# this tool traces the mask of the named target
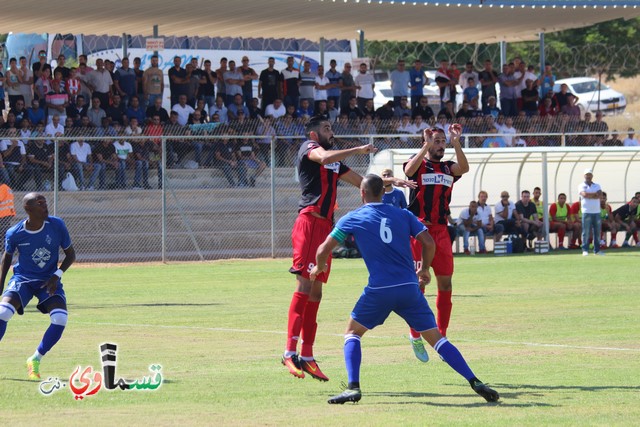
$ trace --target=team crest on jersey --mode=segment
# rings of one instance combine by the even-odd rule
[[[430,173],[426,174],[422,174],[421,177],[422,185],[443,185],[449,187],[453,186],[453,178],[448,175],[436,173]]]
[[[38,249],[37,249],[33,252],[32,257],[33,262],[41,268],[43,268],[50,259],[51,257],[51,252],[46,248],[40,248]]]
[[[47,234],[46,237],[46,243],[50,245],[52,241],[51,237],[49,237],[51,236]]]
[[[339,162],[335,162],[330,164],[324,165],[324,168],[332,170],[335,173],[339,173],[340,165],[340,163]]]
[[[442,167],[445,174],[451,175],[451,173],[449,167],[447,165],[443,165]]]

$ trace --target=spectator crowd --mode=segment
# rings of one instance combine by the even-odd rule
[[[142,71],[140,58],[122,58],[120,68],[111,60],[96,59],[95,68],[88,65],[86,55],[79,55],[77,67],[66,67],[64,55],[59,55],[54,69],[47,61],[46,51],[38,52],[38,61],[30,66],[25,58],[10,58],[7,70],[0,69],[0,180],[21,191],[32,177],[37,189],[47,189],[51,182],[56,140],[59,164],[59,185],[71,174],[80,189],[150,188],[149,169],[157,168],[160,186],[162,169],[158,167],[163,141],[167,151],[166,167],[220,168],[231,186],[251,186],[270,161],[270,142],[277,136],[276,160],[279,165],[291,165],[306,123],[313,116],[323,116],[332,121],[338,149],[362,144],[362,135],[390,135],[375,141],[379,149],[417,147],[419,135],[425,127],[441,127],[446,135],[453,120],[462,125],[464,134],[482,134],[468,138],[470,147],[541,146],[560,145],[560,135],[530,136],[525,134],[591,133],[566,137],[565,145],[639,145],[632,128],[623,142],[615,130],[611,135],[601,112],[580,115],[575,96],[563,85],[558,93],[553,92],[555,77],[549,64],[539,76],[518,57],[497,73],[488,59],[479,73],[468,62],[463,71],[443,60],[434,78],[439,91],[440,108],[435,114],[424,91],[429,82],[422,63],[417,59],[408,71],[404,60],[399,60],[390,76],[394,100],[374,109],[375,78],[364,62],[353,75],[349,62],[340,71],[332,59],[327,70],[321,65],[312,71],[311,62],[302,58],[299,65],[289,56],[285,70],[275,70],[275,58],[269,58],[267,68],[257,72],[245,55],[239,63],[223,57],[215,70],[209,60],[192,59],[183,67],[181,57],[175,57],[168,73],[171,110],[163,108],[165,73],[158,65],[158,58],[153,56],[147,69]],[[462,89],[462,105],[456,105],[458,87]],[[113,170],[114,179],[108,183],[106,171]],[[134,170],[133,181],[129,180],[126,170]],[[257,98],[253,95],[257,81]]]

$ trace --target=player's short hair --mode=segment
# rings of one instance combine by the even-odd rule
[[[562,195],[563,196],[566,198],[566,194],[564,193],[559,193],[558,196],[559,199]]]
[[[362,190],[364,190],[367,195],[374,197],[380,197],[384,189],[384,183],[381,177],[377,175],[373,174],[367,174],[363,179],[361,186]]]
[[[323,116],[313,116],[306,125],[305,128],[305,134],[307,138],[310,138],[310,133],[313,132],[317,132],[323,122],[327,122],[328,120]]]
[[[393,171],[393,170],[389,168],[386,168],[381,171],[381,176],[387,175],[394,176]]]
[[[537,191],[535,190],[540,191],[541,191],[541,188],[539,187],[534,187],[533,191]]]
[[[478,196],[478,200],[482,194],[485,194],[488,198],[488,194],[487,191],[483,190],[481,190],[480,192],[479,190]]]
[[[521,195],[528,194],[530,194],[530,191],[528,190],[522,190],[521,193]]]

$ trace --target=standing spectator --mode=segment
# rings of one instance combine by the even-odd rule
[[[258,84],[258,96],[261,100],[261,108],[263,113],[267,116],[266,110],[269,105],[274,104],[276,99],[282,100],[282,76],[280,72],[274,68],[275,64],[275,58],[269,56],[268,61],[268,67],[260,72]]]
[[[490,236],[494,236],[494,242],[498,242],[501,241],[504,230],[503,225],[495,222],[492,213],[491,207],[487,204],[488,194],[486,191],[480,191],[478,195],[477,208],[478,215],[481,217],[482,229],[485,237]],[[481,249],[479,253],[483,253]]]
[[[576,104],[578,98],[572,94],[567,94],[567,104],[562,107],[561,112],[569,116],[575,117],[579,118],[581,114],[580,109]]]
[[[355,78],[355,83],[358,89],[357,96],[357,101],[359,109],[364,109],[368,99],[373,101],[374,95],[375,82],[373,74],[368,74],[367,69],[368,68],[366,63],[361,63],[359,69],[359,74]]]
[[[78,178],[79,189],[82,190],[94,191],[94,184],[100,173],[102,166],[100,163],[94,164],[91,146],[82,139],[77,140],[70,145],[70,152],[76,174]],[[85,186],[84,171],[92,172],[88,185],[89,186]]]
[[[350,63],[346,62],[344,65],[339,84],[341,93],[340,98],[340,114],[348,106],[351,98],[354,97],[355,99],[357,92],[357,87],[353,76],[351,72],[352,67]]]
[[[584,172],[585,181],[579,185],[578,190],[580,198],[580,203],[582,218],[582,256],[588,256],[589,244],[590,238],[593,237],[594,255],[603,255],[600,249],[599,243],[601,231],[600,204],[600,200],[602,195],[602,191],[600,185],[592,181],[593,177],[593,173],[592,169],[586,169]]]
[[[331,87],[329,80],[324,74],[324,67],[321,65],[319,65],[317,71],[317,76],[315,77],[314,96],[314,110],[317,111],[318,109],[318,105],[321,101],[325,101],[325,106],[328,99],[328,91]]]
[[[403,209],[407,209],[407,204],[406,197],[404,192],[398,188],[395,188],[391,182],[384,183],[384,192],[382,196],[382,203],[389,204],[398,208]],[[381,176],[384,178],[393,178],[394,176],[392,169],[387,168],[381,171]]]
[[[569,89],[567,84],[563,83],[560,87],[560,92],[554,94],[557,100],[559,109],[562,110],[564,106],[568,104],[568,96],[572,96],[576,97],[576,101],[577,101],[577,97],[569,91]]]
[[[225,104],[228,108],[232,103],[233,105],[235,97],[239,94],[243,98],[243,87],[245,83],[243,73],[236,69],[235,61],[228,61],[229,70],[224,73],[225,86],[226,94],[226,100]]]
[[[217,78],[217,97],[222,96],[223,101],[226,103],[226,84],[224,78],[224,73],[226,73],[228,69],[227,67],[228,61],[226,57],[220,58],[220,67],[215,70]]]
[[[182,60],[179,56],[175,56],[173,60],[174,66],[168,70],[168,74],[170,86],[170,98],[172,106],[178,103],[180,95],[187,95],[187,87],[189,82],[187,77],[187,73],[186,69],[182,68],[181,65]]]
[[[404,59],[398,59],[395,70],[391,72],[390,77],[392,93],[394,102],[394,106],[400,106],[400,100],[407,97],[407,93],[411,82],[411,77],[409,72],[405,68],[406,64]]]
[[[151,65],[143,74],[143,91],[146,104],[154,107],[156,98],[160,98],[160,106],[162,106],[162,100],[164,89],[164,82],[163,71],[159,68],[158,63],[159,60],[157,55],[153,55],[151,58]]]
[[[521,61],[520,63],[516,65],[514,73],[516,80],[520,82],[516,87],[516,92],[517,100],[516,107],[518,112],[523,110],[523,101],[522,91],[527,88],[527,80],[532,80],[533,84],[533,88],[537,89],[537,76],[533,72],[533,68],[531,65],[528,70],[525,63]]]
[[[22,94],[20,90],[20,72],[17,66],[17,62],[16,58],[10,58],[9,63],[9,69],[7,70],[4,83],[5,85],[9,100],[9,108],[11,109],[15,108],[15,104],[18,99],[23,99]]]
[[[77,78],[77,68],[73,66],[70,70],[70,75],[66,82],[66,90],[68,94],[71,103],[75,103],[77,96],[79,96],[82,90],[82,84],[81,80]]]
[[[32,63],[32,70],[34,82],[34,88],[35,90],[35,85],[40,77],[45,68],[52,68],[47,62],[47,55],[45,50],[40,50],[38,53],[38,62]],[[35,97],[38,97],[38,93],[34,90]]]
[[[500,89],[500,99],[502,112],[505,116],[510,117],[516,116],[518,112],[517,109],[517,98],[516,89],[522,81],[515,78],[514,73],[514,63],[509,63],[508,65],[504,65],[502,74],[498,78]],[[522,79],[523,75],[519,78]]]
[[[300,94],[299,88],[300,82],[300,74],[298,69],[294,68],[294,58],[290,56],[286,59],[287,67],[282,71],[284,103],[286,107],[293,106],[298,109]]]
[[[144,88],[143,86],[144,72],[141,68],[141,60],[139,57],[135,57],[133,63],[133,68],[136,78],[136,95],[137,95],[142,109],[145,110],[147,106],[146,100],[144,96]]]
[[[93,94],[93,98],[99,98],[99,107],[106,111],[109,106],[109,99],[112,89],[113,82],[109,71],[105,69],[103,60],[99,58],[96,61],[96,69],[90,72],[87,79],[90,86],[94,88]],[[99,122],[96,126],[100,126]]]
[[[467,84],[467,86],[463,91],[463,100],[469,102],[470,102],[474,99],[478,99],[479,97],[479,91],[477,88],[477,81],[473,78],[475,77],[469,77]]]
[[[341,91],[340,87],[341,73],[336,70],[337,63],[335,59],[330,60],[330,69],[325,74],[328,79],[330,83],[330,87],[328,90],[328,104],[329,106],[329,101],[333,100],[334,106],[338,106],[340,103],[340,95]]]
[[[420,59],[416,59],[414,62],[414,66],[409,70],[410,75],[411,103],[411,109],[416,108],[419,104],[420,100],[424,95],[424,86],[428,85],[429,81],[423,68],[422,63]]]
[[[635,132],[633,128],[628,128],[628,137],[624,139],[623,144],[623,146],[638,146],[639,144],[638,139],[634,137]]]
[[[482,108],[488,105],[489,97],[494,96],[497,100],[496,88],[495,86],[498,81],[498,75],[493,69],[491,60],[485,60],[484,68],[479,74],[479,78],[482,88],[482,93],[481,98]]]
[[[52,90],[48,93],[47,93],[45,98],[48,112],[48,122],[50,122],[55,114],[56,115],[60,116],[60,120],[64,122],[66,119],[66,110],[69,105],[69,96],[60,86],[60,82],[57,80],[52,80]]]
[[[242,87],[243,100],[246,106],[249,106],[253,98],[253,81],[259,78],[258,74],[256,73],[254,69],[249,66],[249,58],[246,56],[242,56],[242,65],[239,70],[243,76],[244,83]]]
[[[198,100],[204,100],[207,107],[207,111],[210,115],[212,109],[215,104],[215,85],[217,81],[217,74],[211,68],[211,61],[207,59],[204,62],[204,69],[200,71],[199,79]]]
[[[531,79],[526,79],[526,86],[521,92],[520,97],[522,105],[521,110],[525,112],[528,117],[538,114],[538,104],[539,98],[538,91],[536,87],[534,87],[534,81]]]
[[[4,118],[4,110],[6,109],[5,100],[5,77],[2,71],[4,70],[3,65],[1,61],[0,62],[0,117]],[[0,120],[1,123],[3,121],[1,120]]]
[[[300,97],[299,101],[301,105],[303,100],[308,100],[310,105],[314,105],[314,100],[316,80],[316,76],[311,70],[311,64],[308,60],[303,62],[303,69],[300,73],[299,86]]]
[[[20,83],[19,90],[23,97],[24,105],[31,105],[31,101],[33,100],[33,82],[34,84],[33,73],[27,64],[27,60],[23,55],[19,60],[20,64],[19,73],[19,81]]]
[[[125,106],[129,105],[131,97],[137,95],[137,78],[136,73],[133,69],[129,67],[129,57],[125,57],[121,60],[122,66],[116,70],[114,83],[115,92],[120,94],[122,101]]]
[[[482,224],[482,218],[478,212],[478,205],[476,201],[471,201],[468,208],[462,210],[457,221],[458,234],[462,234],[463,240],[464,254],[469,255],[471,254],[469,247],[469,236],[477,236],[480,253],[486,253],[484,230]]]
[[[478,74],[473,68],[473,62],[467,62],[465,65],[465,72],[461,73],[457,83],[461,86],[463,92],[466,88],[471,87],[470,77],[474,79],[474,88],[478,84],[479,80]]]
[[[548,92],[553,92],[553,87],[555,83],[556,79],[555,75],[553,75],[551,64],[545,63],[544,71],[539,77],[538,81],[538,85],[540,88],[540,94],[541,98],[545,98]]]
[[[446,102],[450,101],[452,98],[451,87],[454,86],[457,81],[452,79],[449,73],[449,69],[448,60],[444,59],[440,61],[440,67],[436,71],[435,80],[437,85],[440,90],[440,102],[441,108],[444,108]]]

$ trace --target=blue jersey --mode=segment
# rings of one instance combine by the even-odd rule
[[[36,280],[45,281],[51,278],[58,268],[59,248],[68,249],[72,243],[66,226],[63,220],[57,217],[49,216],[39,231],[30,231],[25,228],[26,220],[22,221],[9,229],[6,234],[5,251],[13,254],[17,248],[19,255],[18,262],[14,267],[14,277],[18,277],[28,280]]]
[[[410,244],[410,236],[414,237],[427,229],[411,212],[381,203],[369,203],[343,216],[339,221],[330,235],[341,243],[348,234],[353,234],[369,272],[369,287],[378,289],[419,283],[414,266]]]
[[[398,208],[403,209],[407,208],[407,204],[405,195],[403,191],[399,189],[395,188],[390,192],[383,194],[382,201],[383,203],[394,206]]]

